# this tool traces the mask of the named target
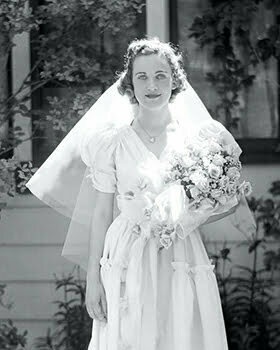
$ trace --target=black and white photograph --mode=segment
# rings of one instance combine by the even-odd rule
[[[280,4],[279,0],[0,0],[0,350],[280,350]]]

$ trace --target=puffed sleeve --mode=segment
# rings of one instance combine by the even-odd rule
[[[86,135],[80,146],[80,151],[81,157],[83,161],[88,167],[90,172],[88,176],[91,180],[93,187],[102,192],[109,193],[114,193],[116,190],[116,177],[115,154],[117,143],[116,133],[115,130],[109,130],[102,131],[98,134],[90,135]]]

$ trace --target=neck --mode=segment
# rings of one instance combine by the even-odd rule
[[[151,132],[156,132],[159,130],[161,130],[173,120],[171,113],[168,107],[169,106],[164,106],[163,108],[159,110],[155,110],[145,109],[144,107],[140,106],[139,105],[139,110],[135,118],[135,119],[139,120],[142,125]]]

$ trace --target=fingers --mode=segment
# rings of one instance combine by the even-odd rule
[[[107,319],[107,303],[105,294],[102,294],[101,299],[101,303],[103,314],[105,319]]]
[[[86,308],[89,315],[92,319],[95,319],[96,317],[94,314],[93,307],[89,305],[88,304],[87,302],[86,304]]]
[[[87,305],[87,311],[89,315],[92,319],[96,319],[102,322],[105,322],[106,320],[106,314],[104,314],[103,307],[102,305],[101,307],[101,300],[100,302],[93,305]]]
[[[94,306],[94,314],[98,320],[102,322],[103,321],[105,321],[105,316],[102,309],[101,304],[100,302]]]

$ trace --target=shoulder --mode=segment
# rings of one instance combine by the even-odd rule
[[[94,132],[89,130],[85,134],[80,144],[80,152],[82,160],[88,165],[89,161],[97,156],[105,156],[110,157],[116,150],[119,145],[126,136],[127,132],[130,126],[128,125],[117,126],[113,124],[109,124],[99,130]]]

